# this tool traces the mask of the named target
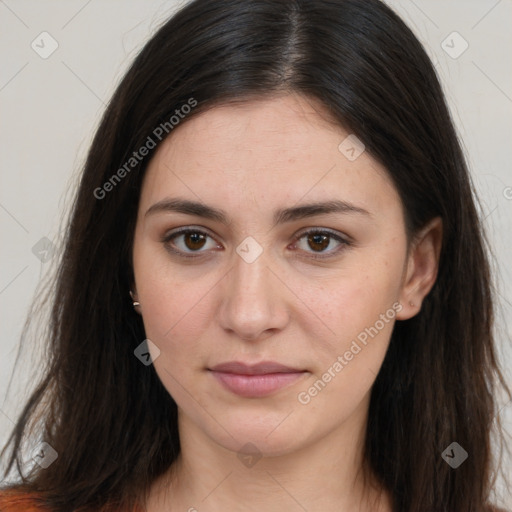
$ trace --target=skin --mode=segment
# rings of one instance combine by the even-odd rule
[[[168,474],[154,483],[147,505],[147,511],[304,511],[391,511],[391,497],[371,479],[363,480],[362,453],[371,388],[384,358],[395,321],[414,317],[436,279],[442,232],[441,219],[433,219],[411,243],[409,254],[401,201],[384,168],[365,151],[352,162],[337,147],[350,133],[326,119],[321,103],[292,93],[273,97],[248,101],[241,105],[219,105],[179,125],[157,151],[149,165],[142,188],[133,249],[135,283],[133,288],[148,337],[160,351],[153,364],[158,376],[178,406],[181,455]],[[247,362],[274,361],[307,371],[291,385],[263,398],[243,398],[223,388],[208,369],[218,363],[235,360]],[[356,355],[305,405],[297,399],[327,372],[363,330],[371,326],[398,301],[400,309]],[[322,214],[275,225],[272,216],[277,209],[337,199],[367,211]],[[225,211],[229,224],[193,215],[168,211],[145,212],[156,203],[170,197],[194,200]],[[235,251],[248,235],[255,239],[263,252],[250,264]],[[302,231],[327,229],[351,242],[347,245],[329,237],[324,245],[309,241]],[[180,226],[207,232],[210,237],[196,239],[182,235],[164,243],[161,238]],[[251,443],[261,456],[254,465],[243,464],[241,453],[251,452],[246,443]],[[195,259],[182,258],[166,249],[166,244],[186,253],[202,255]],[[332,256],[314,260],[318,254]]]

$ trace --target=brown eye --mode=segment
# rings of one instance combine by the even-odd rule
[[[350,242],[338,234],[325,230],[310,230],[299,235],[295,244],[295,246],[304,252],[308,253],[311,258],[328,258],[336,255],[346,247],[350,245]]]
[[[205,245],[206,237],[204,234],[197,232],[189,232],[183,235],[183,239],[185,244],[187,248],[193,251],[200,249]]]
[[[308,234],[307,239],[310,248],[311,248],[315,251],[322,251],[329,246],[330,239],[330,235],[320,234]]]
[[[174,254],[177,254],[184,257],[195,257],[200,256],[207,252],[208,249],[214,249],[219,247],[208,233],[195,229],[180,229],[164,236],[162,242],[168,251]]]

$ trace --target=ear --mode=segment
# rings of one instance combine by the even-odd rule
[[[405,320],[414,316],[420,311],[422,302],[426,295],[430,292],[437,278],[442,243],[443,231],[442,221],[441,217],[436,217],[426,224],[414,237],[411,243],[407,260],[404,266],[404,271],[400,293],[399,300],[403,307],[397,314],[397,320]]]

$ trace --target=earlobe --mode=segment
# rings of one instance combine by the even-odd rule
[[[407,262],[399,300],[404,306],[397,316],[397,320],[405,320],[414,316],[420,311],[422,302],[434,285],[437,277],[442,244],[443,231],[442,220],[439,216],[430,221],[417,233],[412,242]]]
[[[129,293],[132,300],[132,304],[134,308],[137,313],[141,314],[141,307],[140,303],[137,299],[136,293],[130,290]]]

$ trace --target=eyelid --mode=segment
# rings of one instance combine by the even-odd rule
[[[328,234],[334,238],[338,239],[345,242],[350,242],[350,238],[346,235],[335,230],[328,228],[316,226],[304,228],[295,235],[295,239],[300,239],[305,235],[311,233],[317,233]]]
[[[200,226],[196,226],[192,225],[190,226],[184,226],[171,230],[167,232],[162,236],[162,240],[167,240],[171,238],[180,234],[191,232],[203,234],[207,235],[211,238],[216,240],[216,237],[208,230],[210,229]]]

